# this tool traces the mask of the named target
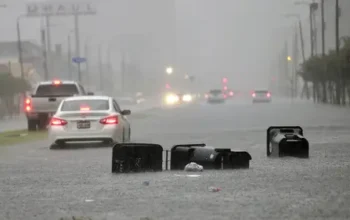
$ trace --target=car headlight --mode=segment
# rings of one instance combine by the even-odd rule
[[[192,100],[192,96],[188,94],[187,94],[183,96],[182,99],[184,102],[191,102]]]
[[[179,97],[178,96],[173,94],[170,94],[166,96],[166,104],[171,104],[169,105],[174,104],[175,104],[179,101]]]

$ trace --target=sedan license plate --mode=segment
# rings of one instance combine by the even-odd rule
[[[89,129],[91,126],[90,121],[78,121],[77,124],[77,128],[80,129]]]

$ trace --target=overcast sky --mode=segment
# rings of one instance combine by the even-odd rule
[[[293,6],[294,0],[174,0],[114,0],[95,0],[95,4],[98,12],[97,16],[89,16],[81,17],[81,44],[88,42],[94,54],[99,44],[102,44],[103,49],[112,48],[114,65],[119,66],[119,57],[122,45],[128,50],[131,58],[141,63],[145,71],[152,72],[163,71],[163,67],[169,65],[176,65],[176,70],[199,76],[209,82],[220,82],[221,76],[226,76],[238,85],[257,86],[265,86],[269,72],[271,60],[283,43],[285,36],[281,35],[281,29],[291,28],[295,20],[283,18],[283,14],[296,12],[307,18],[308,8]],[[0,0],[0,4],[3,3],[7,4],[7,8],[0,8],[0,24],[1,30],[0,40],[16,40],[16,17],[26,12],[25,3],[32,1],[18,0]],[[74,28],[74,21],[72,17],[56,17],[51,20],[52,25],[51,32],[52,44],[62,44],[65,51],[68,33]],[[40,42],[40,18],[24,18],[21,21],[22,38]]]

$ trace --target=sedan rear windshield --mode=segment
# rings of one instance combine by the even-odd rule
[[[38,97],[50,97],[54,96],[58,97],[71,96],[78,94],[79,94],[79,89],[78,91],[77,85],[73,84],[62,84],[60,85],[39,85],[36,91],[35,96]]]
[[[217,95],[222,94],[222,91],[220,90],[212,90],[211,89],[210,94]]]
[[[99,111],[108,110],[109,108],[109,101],[107,100],[101,100],[95,99],[97,100],[76,100],[64,101],[62,107],[61,106],[61,111],[82,111],[86,110],[91,111]]]
[[[258,90],[256,91],[255,92],[255,93],[260,94],[265,94],[270,93],[266,90]]]

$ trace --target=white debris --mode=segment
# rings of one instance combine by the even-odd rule
[[[202,175],[197,175],[191,174],[193,175],[185,175],[188,177],[192,177],[197,178],[195,177],[200,177]]]
[[[188,164],[187,164],[184,169],[184,171],[191,172],[202,172],[203,170],[203,166],[200,165],[196,163],[192,162]]]

